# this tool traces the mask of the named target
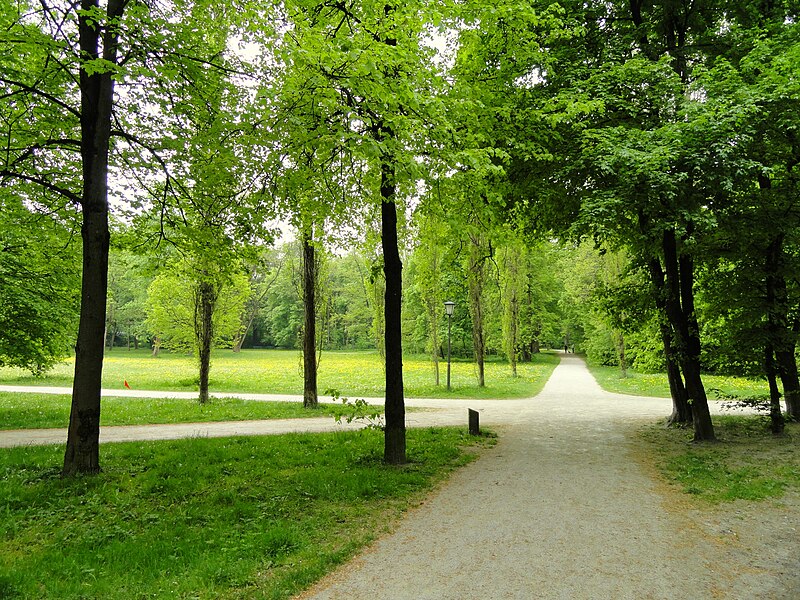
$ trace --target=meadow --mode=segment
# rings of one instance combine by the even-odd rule
[[[203,405],[196,400],[167,398],[136,398],[107,396],[102,399],[101,426],[185,423],[321,417],[346,417],[354,413],[355,408],[341,404],[320,404],[316,409],[305,409],[301,402],[264,402],[231,398],[213,398]],[[69,421],[71,399],[70,395],[0,392],[0,429],[59,428],[66,427]]]
[[[603,389],[610,392],[641,396],[670,397],[670,392],[666,373],[639,373],[628,369],[626,378],[621,377],[619,368],[589,365],[589,369]],[[741,377],[703,374],[703,380],[709,399],[731,396],[746,398],[764,396],[768,395],[767,381]]]
[[[91,477],[59,478],[58,469],[63,447],[29,447],[0,450],[0,598],[80,599],[179,598],[290,598],[394,526],[405,511],[421,502],[425,494],[452,470],[474,459],[479,447],[493,444],[493,438],[469,436],[463,429],[408,430],[408,466],[389,467],[382,463],[383,438],[378,430],[308,435],[291,435],[109,444],[102,448],[103,473]]]
[[[408,356],[404,358],[404,384],[406,397],[431,398],[521,398],[533,396],[541,390],[558,362],[556,354],[540,353],[532,362],[518,364],[518,377],[513,377],[506,361],[489,358],[486,364],[484,389],[477,386],[476,367],[472,361],[462,360],[453,361],[451,367],[451,391],[446,390],[446,362],[440,362],[440,386],[435,385],[433,367],[427,356]],[[275,394],[303,394],[302,360],[299,351],[269,350],[244,350],[238,353],[227,350],[217,350],[212,357],[210,388],[212,392],[270,393]],[[105,354],[102,386],[107,389],[123,389],[126,381],[132,389],[147,390],[192,391],[197,389],[198,379],[196,362],[191,355],[163,352],[154,358],[147,350],[132,351],[118,348]],[[322,353],[318,377],[318,387],[321,395],[333,390],[346,397],[382,397],[384,393],[384,373],[381,359],[377,352],[346,352],[333,351]],[[0,367],[0,384],[16,385],[71,386],[74,360],[69,359],[60,363],[44,376],[35,377],[19,369]]]

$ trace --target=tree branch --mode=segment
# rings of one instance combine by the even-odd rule
[[[39,185],[50,191],[58,194],[79,205],[81,204],[82,200],[81,196],[68,189],[52,183],[42,178],[21,173],[9,170],[0,170],[0,180],[11,178],[29,182]]]
[[[0,82],[20,88],[20,90],[35,95],[40,96],[52,102],[74,116],[80,119],[81,117],[80,111],[50,94],[34,87],[25,84],[21,82],[10,79],[0,76]]]

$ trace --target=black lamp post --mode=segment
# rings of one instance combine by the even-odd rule
[[[446,312],[448,317],[448,341],[447,364],[447,390],[449,391],[451,387],[451,318],[453,314],[455,303],[451,301],[445,301],[444,303]]]

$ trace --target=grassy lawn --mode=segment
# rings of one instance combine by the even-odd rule
[[[620,378],[620,368],[589,365],[589,369],[603,388],[610,392],[642,396],[670,397],[669,384],[665,373],[655,374],[648,374],[638,373],[628,370],[627,378]],[[720,390],[723,394],[744,397],[768,395],[767,382],[740,377],[709,375],[704,375],[703,379],[709,399],[714,399],[718,396],[714,390]]]
[[[364,545],[392,527],[405,510],[419,502],[427,490],[455,468],[472,460],[477,446],[492,444],[491,439],[469,437],[465,431],[450,428],[408,431],[409,465],[402,468],[382,465],[382,435],[378,431],[114,444],[103,445],[103,472],[97,476],[62,480],[55,465],[60,464],[63,448],[14,448],[0,452],[0,598],[211,598],[289,598],[356,553]]]
[[[648,428],[643,434],[647,447],[664,476],[687,493],[711,504],[718,504],[739,499],[754,501],[780,496],[789,489],[800,490],[800,457],[797,452],[797,440],[800,436],[800,423],[789,423],[783,436],[774,436],[767,430],[767,419],[759,416],[714,416],[714,422],[717,436],[721,443],[691,444],[691,432],[682,429],[658,427]]]
[[[477,388],[474,363],[466,361],[452,362],[451,391],[445,389],[446,363],[440,363],[441,386],[434,385],[433,366],[425,356],[412,356],[404,358],[404,383],[407,397],[500,398],[528,398],[541,390],[559,359],[555,354],[541,353],[532,362],[518,365],[518,377],[512,377],[506,361],[490,360],[486,365],[486,388]],[[301,354],[296,351],[264,350],[245,350],[239,353],[222,350],[213,355],[211,371],[211,390],[215,392],[236,392],[302,394],[303,385]],[[192,356],[162,352],[158,357],[152,357],[147,350],[131,351],[118,348],[106,354],[104,363],[103,386],[110,389],[123,389],[124,380],[134,389],[153,390],[191,391],[197,388],[197,369]],[[324,352],[321,359],[318,379],[320,394],[332,389],[347,397],[382,397],[384,390],[384,373],[380,357],[376,352]],[[0,367],[0,384],[25,385],[71,386],[74,362],[67,359],[44,377],[36,378],[18,369]]]
[[[231,398],[214,398],[202,406],[197,400],[179,399],[104,397],[102,401],[101,425],[133,425],[273,419],[336,416],[346,416],[354,410],[343,405],[322,404],[316,409],[304,409],[301,402],[265,402],[242,400]],[[0,429],[49,428],[67,427],[72,397],[66,395],[0,392]]]

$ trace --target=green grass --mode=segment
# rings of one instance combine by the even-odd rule
[[[472,460],[476,450],[464,447],[492,443],[486,438],[472,438],[463,431],[451,428],[408,431],[409,466],[392,468],[382,464],[382,435],[376,431],[115,444],[103,445],[103,472],[97,476],[62,479],[57,476],[63,450],[45,447],[0,450],[0,598],[123,598],[288,598],[302,590],[392,526],[403,511],[419,502],[423,494],[453,469]]]
[[[268,402],[252,401],[229,398],[212,398],[203,406],[197,400],[181,399],[104,397],[102,401],[101,425],[131,425],[252,420],[335,416],[347,416],[354,410],[340,404],[320,404],[317,409],[304,409],[301,402]],[[71,396],[62,395],[0,392],[0,429],[47,428],[66,427],[69,420]]]
[[[404,359],[404,382],[406,397],[503,398],[520,398],[533,396],[541,390],[559,359],[555,354],[541,353],[532,362],[518,365],[518,377],[512,377],[506,361],[491,360],[486,363],[486,388],[477,387],[474,363],[467,361],[452,362],[451,392],[445,388],[446,363],[440,363],[440,386],[434,385],[433,367],[427,357],[409,356]],[[211,371],[211,390],[217,392],[236,392],[302,394],[303,386],[301,354],[296,351],[262,350],[245,350],[239,353],[222,350],[214,353]],[[197,367],[192,356],[162,352],[158,357],[152,357],[147,350],[132,351],[116,349],[107,353],[104,361],[103,386],[110,389],[123,389],[124,380],[134,389],[153,390],[191,391],[197,389]],[[382,397],[384,392],[384,372],[380,356],[374,352],[324,352],[322,356],[318,379],[320,393],[335,389],[344,397]],[[74,361],[67,359],[44,377],[36,378],[18,369],[0,367],[0,384],[25,385],[71,386]]]
[[[789,423],[783,436],[774,436],[768,431],[767,420],[759,416],[716,416],[714,422],[719,443],[690,444],[691,433],[684,429],[655,427],[647,429],[643,435],[663,475],[685,492],[713,505],[736,500],[757,501],[780,496],[788,489],[800,490],[800,458],[797,453],[797,440],[800,435],[800,424]]]
[[[609,392],[642,396],[670,397],[669,384],[665,373],[650,374],[638,373],[628,370],[627,377],[621,379],[619,367],[589,365],[590,370],[602,388]],[[711,375],[703,375],[703,380],[709,398],[713,399],[717,397],[715,390],[720,390],[723,394],[742,397],[750,397],[768,394],[767,382],[740,377]]]

